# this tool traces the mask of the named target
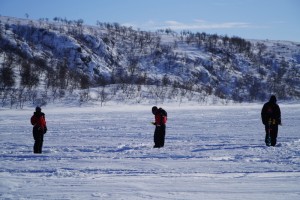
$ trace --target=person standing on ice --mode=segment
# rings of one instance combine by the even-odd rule
[[[45,118],[45,114],[42,112],[40,107],[36,107],[36,110],[31,118],[31,123],[33,126],[33,137],[35,141],[33,149],[34,151],[34,153],[38,153],[38,154],[42,153],[43,140],[44,136],[44,135],[47,131],[46,121]]]
[[[275,146],[277,141],[278,129],[278,125],[281,125],[281,113],[279,105],[275,102],[277,102],[276,96],[274,95],[272,95],[267,103],[265,103],[262,109],[261,114],[262,123],[265,125],[265,131],[266,133],[265,142],[267,146]]]
[[[165,136],[167,117],[167,113],[164,109],[160,108],[159,109],[155,106],[152,107],[152,112],[155,117],[155,122],[152,122],[153,125],[155,125],[154,140],[154,148],[159,148],[164,147],[165,140]]]

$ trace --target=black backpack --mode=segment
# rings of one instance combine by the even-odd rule
[[[159,109],[159,110],[162,116],[163,116],[167,117],[167,113],[164,109],[160,108]]]

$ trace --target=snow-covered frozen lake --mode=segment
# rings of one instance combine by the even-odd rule
[[[0,109],[0,199],[131,199],[168,199],[172,200],[201,199],[252,199],[293,200],[300,199],[300,137],[299,133],[300,121],[300,105],[279,105],[281,106],[283,126],[279,127],[278,145],[274,147],[264,147],[264,129],[260,119],[261,105],[227,106],[177,106],[167,105],[163,106],[168,112],[167,133],[165,147],[160,149],[153,149],[153,135],[154,127],[150,123],[153,119],[150,106],[117,106],[69,108],[56,108],[52,106],[42,108],[46,115],[48,129],[44,143],[43,154],[35,156],[32,152],[33,140],[31,132],[32,128],[29,121],[34,109],[14,110]]]

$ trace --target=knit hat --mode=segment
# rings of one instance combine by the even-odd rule
[[[271,96],[269,101],[273,103],[276,103],[277,100],[275,95],[273,95]]]
[[[153,106],[152,108],[152,112],[155,116],[157,110],[159,109],[155,106]]]
[[[38,105],[36,108],[36,112],[41,112],[41,109]]]

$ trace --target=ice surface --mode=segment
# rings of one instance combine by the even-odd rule
[[[264,142],[264,128],[261,123],[260,116],[261,105],[203,106],[186,106],[162,105],[168,112],[168,121],[165,147],[160,149],[153,149],[153,134],[154,128],[150,122],[154,120],[151,111],[151,106],[108,106],[103,107],[57,108],[53,106],[42,108],[45,113],[48,126],[48,131],[45,137],[43,154],[37,155],[32,153],[33,140],[31,132],[30,118],[34,109],[14,110],[0,109],[0,127],[1,131],[0,150],[0,199],[7,199],[139,199],[168,199],[172,200],[195,199],[264,199],[300,199],[300,140],[299,136],[300,112],[300,105],[281,105],[283,126],[279,128],[278,146],[274,147],[265,147]]]

